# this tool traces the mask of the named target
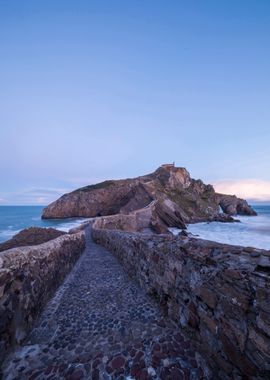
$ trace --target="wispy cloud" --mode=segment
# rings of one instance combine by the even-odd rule
[[[255,179],[243,179],[241,180],[224,180],[218,181],[213,184],[216,191],[221,193],[230,194],[234,194],[242,198],[247,199],[251,201],[270,201],[270,181],[261,180]]]
[[[80,178],[73,178],[66,182],[65,187],[39,187],[25,188],[20,191],[0,192],[0,204],[5,205],[47,205],[57,199],[64,194],[72,191],[79,187],[80,187],[95,183],[100,182],[105,179],[95,178],[88,179]]]
[[[21,191],[11,192],[4,192],[0,193],[0,203],[3,204],[10,205],[14,204],[19,205],[46,205],[52,202],[62,195],[71,190],[64,188],[34,188],[30,189],[25,189]]]
[[[14,192],[0,192],[0,204],[5,205],[10,205],[14,204],[19,205],[47,205],[55,200],[65,193],[69,192],[78,187],[102,181],[104,179],[98,178],[93,178],[90,180],[86,180],[83,178],[75,178],[70,180],[70,184],[65,188],[56,188],[52,187],[44,188],[30,188]],[[217,192],[228,194],[234,194],[250,201],[257,201],[261,202],[270,201],[270,181],[267,181],[255,179],[244,179],[240,180],[221,180],[213,183],[214,187]]]
[[[62,193],[68,190],[65,188],[35,188],[33,189],[29,189],[24,191],[25,194],[29,193],[30,194],[37,194],[35,195],[42,194],[53,194],[51,195]]]

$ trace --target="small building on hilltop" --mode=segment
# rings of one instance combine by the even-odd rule
[[[160,166],[166,169],[174,168],[175,166],[175,162],[174,162],[170,164],[163,164]]]

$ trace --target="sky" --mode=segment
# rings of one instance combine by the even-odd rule
[[[176,165],[186,167],[193,177],[215,185],[218,191],[233,192],[254,201],[270,201],[270,0],[176,0],[90,1],[50,0],[42,1],[0,0],[0,204],[48,204],[62,194],[75,188],[107,179],[132,177],[152,172],[163,163],[175,161]]]

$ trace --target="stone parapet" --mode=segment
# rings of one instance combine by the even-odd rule
[[[108,248],[120,261],[129,275],[137,279],[141,286],[156,298],[166,313],[186,331],[198,349],[208,362],[213,372],[213,379],[263,379],[270,378],[270,251],[233,246],[197,239],[185,237],[164,235],[147,235],[111,230],[101,230],[93,225],[93,236],[96,242]]]
[[[47,302],[72,268],[85,246],[85,236],[83,231],[76,234],[67,234],[45,243],[38,245],[10,249],[0,253],[0,362],[2,362],[8,352],[22,342],[28,332],[36,319]]]

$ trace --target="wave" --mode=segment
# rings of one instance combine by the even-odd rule
[[[188,226],[188,232],[199,237],[203,239],[215,241],[222,243],[244,246],[250,246],[263,249],[270,250],[270,229],[269,225],[258,223],[252,222],[250,224],[246,222],[234,223],[225,223],[213,222],[211,223],[203,223],[193,224]],[[269,217],[268,222],[269,224]]]
[[[55,228],[62,231],[67,232],[71,229],[77,227],[83,223],[84,222],[89,220],[91,219],[79,219],[70,221],[66,222],[63,222],[58,225],[55,226],[54,228]]]
[[[0,230],[0,242],[7,240],[11,238],[16,234],[20,232],[20,230],[13,230],[9,228],[8,229]]]
[[[0,229],[0,243],[10,239],[16,234],[23,230],[23,229],[28,228],[32,226],[47,228],[51,227],[52,228],[62,231],[67,232],[71,229],[77,227],[82,223],[85,221],[90,220],[89,218],[80,218],[74,219],[74,218],[63,220],[41,220],[43,219],[37,217],[33,217],[30,221],[39,221],[38,223],[34,223],[30,222],[25,224],[26,225],[22,225],[22,228],[18,229],[18,225],[10,225]]]

